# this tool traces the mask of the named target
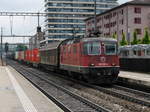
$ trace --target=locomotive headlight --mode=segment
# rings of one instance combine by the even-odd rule
[[[116,63],[112,63],[112,66],[116,66]]]
[[[95,64],[90,64],[90,66],[95,66]]]

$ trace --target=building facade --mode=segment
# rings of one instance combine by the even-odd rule
[[[32,50],[36,48],[40,48],[42,43],[41,42],[45,39],[44,34],[41,30],[41,27],[37,27],[37,32],[34,36],[29,39],[29,49]],[[43,44],[44,44],[44,43],[43,42]]]
[[[85,24],[84,20],[88,17],[92,17],[94,14],[94,0],[45,0],[45,12],[47,13],[46,20],[46,29],[45,34],[47,39],[60,39],[71,38],[77,36],[84,35],[85,33]],[[97,1],[97,14],[105,11],[117,6],[118,5],[117,0],[96,0]]]
[[[97,26],[96,26],[99,31],[100,33],[101,31],[101,36],[107,37],[111,37],[115,34],[116,34],[119,41],[122,40],[122,36],[124,32],[126,39],[129,43],[133,40],[133,32],[136,31],[139,39],[143,38],[145,28],[149,28],[150,30],[150,1],[148,0],[136,0],[134,1],[128,2],[112,9],[105,12],[101,14],[97,15]],[[86,35],[89,35],[94,29],[94,18],[89,18],[85,20],[86,24]]]

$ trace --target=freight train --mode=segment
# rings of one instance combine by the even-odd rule
[[[150,72],[150,45],[146,44],[141,44],[137,45],[130,45],[124,46],[119,48],[120,62],[120,68],[124,70],[133,71],[146,72]]]
[[[15,53],[15,59],[21,62],[26,62],[27,64],[31,64],[34,66],[38,67],[39,66],[55,72],[60,71],[62,72],[60,73],[67,72],[68,76],[72,77],[76,77],[84,79],[89,83],[100,84],[113,84],[117,79],[119,72],[119,66],[118,49],[117,40],[108,38],[96,38],[92,37],[94,38],[76,38],[68,39],[61,41],[55,41],[39,49],[28,50],[24,51],[20,51]]]

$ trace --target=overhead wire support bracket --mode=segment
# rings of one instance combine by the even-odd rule
[[[3,35],[3,37],[7,38],[8,37],[33,37],[35,35]]]
[[[0,16],[46,16],[48,14],[46,13],[41,13],[37,12],[39,13],[35,12],[0,12]]]

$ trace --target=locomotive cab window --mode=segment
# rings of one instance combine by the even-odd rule
[[[147,49],[147,52],[146,52],[149,57],[150,55],[150,49]]]
[[[127,50],[125,51],[121,51],[120,54],[122,56],[129,56],[129,51]]]
[[[100,55],[101,53],[101,49],[100,42],[86,42],[88,43],[84,43],[83,48],[83,53],[86,55]]]
[[[144,50],[139,50],[138,52],[138,56],[145,56],[146,54],[145,55],[145,50],[143,49]]]
[[[117,47],[116,49],[117,45],[114,43],[105,43],[105,54],[108,55],[116,55],[117,53]]]

